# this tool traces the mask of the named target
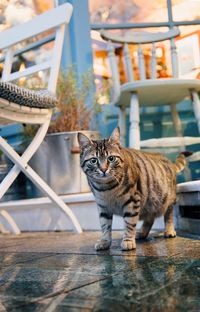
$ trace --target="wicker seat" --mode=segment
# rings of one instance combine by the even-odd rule
[[[54,108],[57,101],[56,97],[47,90],[40,90],[36,91],[21,87],[9,82],[0,82],[0,98],[6,100],[10,102],[15,103],[21,106],[25,106],[35,108]]]

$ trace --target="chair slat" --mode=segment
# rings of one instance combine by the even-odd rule
[[[123,50],[124,52],[124,59],[126,75],[129,82],[134,81],[133,65],[132,62],[130,55],[130,52],[128,44],[124,44]]]
[[[59,6],[42,14],[27,22],[16,26],[6,30],[0,33],[0,49],[4,49],[25,40],[42,33],[43,32],[58,27],[62,24],[67,24],[71,17],[73,9],[71,3],[66,3]]]
[[[178,65],[178,60],[177,51],[174,39],[173,37],[171,40],[170,38],[170,44],[171,56],[172,70],[172,74],[174,78],[177,78],[179,74]]]
[[[0,98],[0,107],[4,107],[9,106],[9,101],[4,99]]]
[[[42,114],[41,116],[41,113],[37,114],[30,114],[30,112],[21,114],[23,112],[14,110],[16,111],[1,108],[0,113],[0,118],[2,118],[7,120],[16,122],[16,120],[21,123],[34,124],[42,124],[47,120],[48,114],[49,112],[50,114],[51,110],[46,110],[46,114]]]
[[[109,42],[108,45],[108,57],[111,71],[112,75],[113,87],[113,94],[111,95],[112,99],[112,101],[115,101],[118,97],[120,93],[120,80],[119,76],[118,67],[114,50],[114,48],[111,42]]]
[[[138,46],[138,65],[140,77],[141,80],[145,80],[146,78],[145,68],[144,59],[143,51],[140,43]]]
[[[143,147],[153,148],[156,147],[176,147],[187,146],[200,143],[200,138],[198,137],[164,137],[166,138],[151,139],[140,141],[140,146]]]
[[[50,110],[46,109],[36,108],[24,106],[20,105],[22,106],[20,106],[21,112],[32,114],[41,114],[45,115],[49,113],[47,112]]]
[[[154,42],[152,45],[152,49],[151,64],[151,79],[156,79],[156,67],[157,63],[156,56],[156,47]]]
[[[63,24],[61,27],[57,29],[56,33],[55,38],[53,53],[51,63],[50,78],[49,76],[48,91],[49,91],[55,94],[56,91],[57,79],[59,72],[60,64],[56,61],[59,59],[61,59],[62,49],[64,37],[65,26]]]
[[[12,47],[8,48],[6,52],[4,65],[2,75],[2,81],[8,81],[8,78],[11,72],[13,59],[14,52]]]
[[[39,71],[45,70],[51,67],[51,63],[52,62],[48,61],[46,62],[29,67],[21,71],[16,72],[9,75],[7,80],[5,81],[12,81],[26,76],[31,75]]]

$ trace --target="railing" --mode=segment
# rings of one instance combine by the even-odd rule
[[[175,26],[195,25],[200,25],[200,19],[198,19],[190,21],[174,21],[173,18],[172,5],[171,0],[167,0],[167,7],[168,17],[168,21],[164,22],[141,23],[126,23],[106,24],[91,24],[91,28],[92,30],[109,29],[123,29],[138,28],[167,27],[172,28]]]
[[[164,22],[141,23],[127,23],[105,24],[90,24],[90,26],[91,30],[110,29],[125,29],[136,28],[134,29],[142,28],[146,28],[165,27],[172,28],[176,26],[200,25],[200,19],[193,20],[189,21],[174,21],[173,18],[172,5],[171,0],[167,0],[168,21]],[[29,45],[25,48],[18,50],[15,54],[15,56],[21,55],[26,52],[30,50],[36,49],[45,44],[50,42],[54,40],[56,38],[55,37],[51,35]],[[6,59],[3,57],[1,58],[0,59],[0,63],[4,61]],[[57,3],[57,1],[54,2]]]
[[[138,23],[125,23],[107,24],[92,24],[90,25],[92,30],[109,29],[121,29],[140,28],[148,28],[163,27],[167,27],[171,28],[175,26],[181,26],[196,25],[200,25],[200,19],[196,19],[198,20],[184,21],[180,21],[164,22]]]

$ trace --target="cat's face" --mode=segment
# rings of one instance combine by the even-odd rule
[[[78,140],[80,145],[81,151],[80,158],[81,166],[83,170],[90,179],[99,182],[107,182],[118,179],[120,170],[121,171],[124,162],[122,154],[120,151],[119,134],[119,130],[117,127],[113,132],[113,133],[109,139],[99,140],[90,140],[88,137],[81,133],[78,134]]]

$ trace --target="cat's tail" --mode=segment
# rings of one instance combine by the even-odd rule
[[[181,152],[178,156],[175,163],[176,173],[178,173],[182,171],[185,167],[187,162],[186,163],[186,159],[187,157],[192,155],[194,153],[189,151],[183,151],[185,152]]]

